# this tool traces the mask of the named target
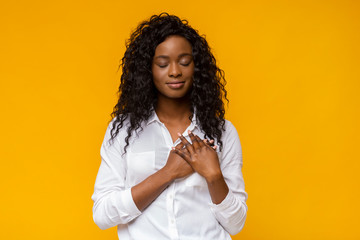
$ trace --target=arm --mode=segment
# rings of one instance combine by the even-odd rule
[[[215,150],[190,131],[189,130],[189,134],[192,144],[189,143],[180,133],[178,134],[182,142],[187,148],[181,149],[174,149],[174,151],[191,165],[194,170],[204,177],[207,183],[210,195],[213,203],[218,204],[224,200],[229,190],[227,185],[223,177],[218,157]]]
[[[142,211],[154,200],[159,196],[162,191],[176,179],[184,177],[194,172],[190,165],[179,156],[173,151],[171,151],[169,157],[165,166],[157,172],[150,176],[140,183],[132,188],[132,196],[135,203],[138,208]],[[179,144],[176,148],[182,148],[183,144]]]
[[[246,203],[247,195],[244,189],[244,183],[241,171],[242,163],[241,147],[238,135],[235,128],[228,120],[226,123],[226,130],[222,139],[224,143],[224,147],[221,153],[221,160],[220,162],[215,152],[200,143],[200,139],[189,132],[189,134],[193,144],[189,144],[184,137],[180,137],[187,148],[179,151],[175,149],[176,153],[183,157],[193,168],[197,172],[204,177],[207,182],[212,201],[210,207],[216,218],[223,227],[232,235],[236,234],[243,228],[245,221],[247,209]]]
[[[222,173],[229,188],[229,192],[225,199],[219,204],[210,204],[210,207],[213,213],[221,225],[232,235],[234,235],[241,231],[245,223],[247,211],[247,204],[246,206],[247,194],[245,188],[244,181],[241,169],[242,169],[242,150],[238,134],[234,126],[228,121],[227,121],[225,126],[226,130],[222,139],[224,144],[220,156],[221,159],[220,164]]]
[[[110,129],[108,128],[106,132],[105,137],[100,150],[101,160],[100,168],[99,168],[95,183],[94,192],[91,198],[94,202],[93,209],[93,218],[95,223],[103,230],[117,225],[118,224],[125,224],[137,217],[141,213],[132,200],[131,189],[125,189],[126,163],[122,158],[121,145],[115,140],[111,147],[108,142]]]
[[[102,229],[106,229],[121,224],[125,224],[138,217],[141,213],[174,179],[185,176],[193,172],[192,168],[180,157],[171,151],[167,163],[164,167],[135,186],[131,188],[126,188],[125,184],[126,168],[126,164],[122,156],[122,145],[115,140],[111,146],[108,142],[110,135],[110,128],[108,127],[100,152],[102,161],[96,179],[94,191],[92,198],[94,202],[93,211],[93,216],[94,222]],[[177,146],[182,148],[182,145]]]

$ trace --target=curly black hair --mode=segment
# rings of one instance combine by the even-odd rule
[[[205,138],[216,139],[221,151],[222,147],[221,138],[225,123],[224,117],[225,111],[223,99],[227,100],[227,93],[224,87],[226,83],[223,70],[217,67],[215,59],[205,38],[189,25],[187,20],[182,20],[178,17],[167,13],[162,13],[158,15],[154,15],[147,21],[143,21],[131,35],[130,39],[126,42],[126,50],[119,67],[122,69],[121,81],[118,92],[119,99],[111,114],[112,119],[111,140],[115,138],[122,127],[124,127],[125,120],[129,119],[129,125],[127,125],[127,136],[125,139],[126,144],[124,148],[124,153],[129,144],[129,140],[132,135],[133,131],[142,130],[141,123],[149,118],[156,106],[157,100],[157,90],[153,82],[152,69],[151,67],[156,47],[168,37],[172,35],[176,35],[181,36],[188,40],[192,47],[192,52],[194,64],[193,86],[190,91],[191,111],[196,110],[196,117],[201,129],[205,134]]]

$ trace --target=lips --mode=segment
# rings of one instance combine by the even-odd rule
[[[169,88],[174,89],[178,89],[184,86],[185,82],[183,81],[176,81],[172,82],[166,83],[167,84]]]

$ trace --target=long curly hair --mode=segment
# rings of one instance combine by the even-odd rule
[[[168,37],[172,35],[176,35],[181,36],[188,40],[192,47],[192,52],[194,64],[193,86],[190,91],[191,111],[196,110],[196,117],[201,129],[205,134],[205,138],[216,139],[221,151],[222,147],[221,138],[225,123],[224,117],[225,111],[223,99],[227,100],[227,93],[224,87],[226,83],[223,70],[217,67],[215,59],[205,38],[199,35],[198,31],[189,26],[187,20],[182,20],[178,17],[167,13],[162,13],[158,15],[154,15],[148,20],[141,23],[131,35],[130,39],[126,42],[126,50],[119,67],[122,69],[121,81],[118,92],[119,99],[111,114],[113,120],[110,140],[113,141],[122,127],[127,127],[127,136],[125,139],[124,154],[129,144],[129,141],[133,133],[139,129],[142,130],[141,123],[150,117],[157,104],[157,90],[153,82],[152,69],[151,67],[156,47]],[[129,123],[125,125],[127,118]]]

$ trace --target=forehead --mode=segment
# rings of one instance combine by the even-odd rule
[[[165,55],[170,56],[172,55],[177,56],[185,53],[192,54],[192,47],[189,41],[183,37],[174,35],[175,36],[170,36],[157,46],[155,50],[155,56],[160,55]]]

